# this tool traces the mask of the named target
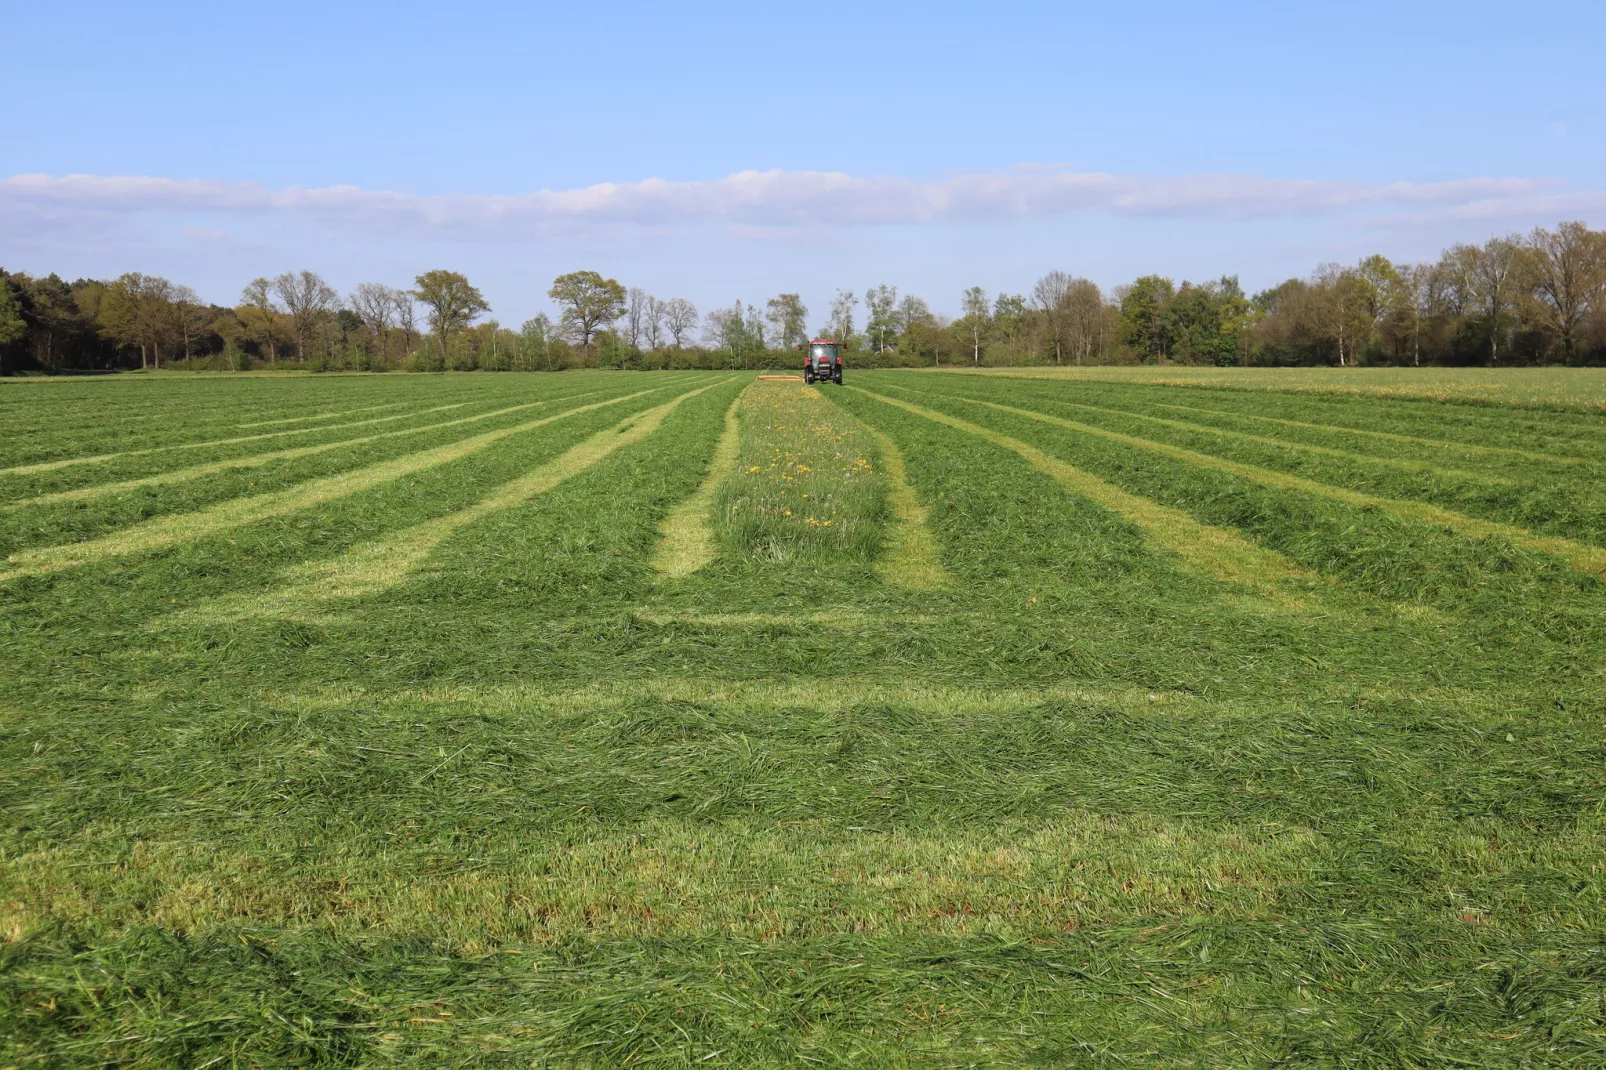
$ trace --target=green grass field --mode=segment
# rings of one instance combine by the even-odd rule
[[[1373,397],[1432,400],[1606,413],[1606,370],[1599,368],[1419,368],[1401,367],[1221,368],[1202,366],[1087,366],[979,369],[980,374],[1068,381],[1095,381],[1130,384],[1196,386],[1226,389],[1329,394],[1354,394]],[[941,370],[975,374],[979,370],[945,367]]]
[[[1206,384],[851,371],[843,389],[705,373],[162,379],[0,384],[0,581],[6,669],[0,719],[0,1067],[553,1066],[1606,1066],[1606,418],[1582,405],[1471,404],[1308,390],[1303,377]],[[1528,373],[1508,400],[1578,393],[1568,374]]]

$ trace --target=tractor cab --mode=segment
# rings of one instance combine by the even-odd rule
[[[816,339],[797,348],[805,353],[804,364],[804,379],[807,384],[823,380],[833,381],[840,386],[843,381],[843,367],[839,344],[832,339]]]

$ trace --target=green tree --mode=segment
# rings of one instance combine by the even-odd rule
[[[979,365],[979,351],[991,328],[990,306],[986,292],[981,286],[967,288],[962,295],[962,316],[955,326],[961,329],[971,346],[973,354],[973,365]]]
[[[866,332],[870,345],[876,353],[881,354],[896,341],[897,323],[895,318],[897,303],[897,288],[883,284],[867,289],[864,299],[868,314]]]
[[[593,335],[600,329],[618,320],[625,310],[627,294],[625,288],[614,279],[606,279],[594,271],[580,271],[558,276],[547,295],[563,307],[561,322],[578,340],[582,347],[590,345]]]
[[[1000,293],[994,302],[993,319],[994,327],[1011,351],[1017,349],[1020,336],[1026,325],[1027,315],[1027,303],[1024,295]]]
[[[131,272],[121,276],[108,287],[100,304],[97,328],[104,336],[120,346],[137,347],[140,351],[142,368],[154,366],[160,369],[162,345],[171,337],[172,317],[170,312],[173,284],[163,277]]]
[[[412,296],[430,309],[429,316],[431,328],[440,340],[441,366],[443,370],[450,351],[450,338],[473,322],[475,318],[489,310],[489,306],[478,290],[460,273],[436,269],[417,276]]]
[[[0,345],[8,345],[22,339],[26,334],[27,326],[22,314],[22,307],[12,283],[4,275],[0,273]]]
[[[1121,341],[1135,350],[1143,361],[1158,361],[1168,357],[1174,341],[1170,307],[1175,294],[1175,287],[1171,279],[1156,275],[1148,275],[1135,280],[1120,298],[1119,336]]]
[[[260,276],[243,288],[237,313],[245,329],[247,338],[257,343],[259,354],[271,363],[276,360],[277,322],[280,313],[273,295],[273,282]]]
[[[856,339],[855,335],[854,310],[857,304],[857,298],[853,291],[839,289],[831,305],[831,316],[829,325],[823,333],[836,341],[843,350],[854,349]]]
[[[552,344],[557,338],[557,328],[544,312],[522,324],[520,332],[520,354],[525,369],[551,371],[556,369],[553,362]]]
[[[1589,230],[1585,224],[1575,221],[1560,223],[1554,233],[1537,227],[1528,239],[1524,268],[1528,287],[1536,297],[1542,322],[1560,340],[1565,361],[1570,365],[1576,360],[1579,329],[1592,303],[1597,303],[1606,291],[1606,234]]]
[[[1229,366],[1238,362],[1244,334],[1251,321],[1252,308],[1243,292],[1236,276],[1226,276],[1217,281],[1200,285],[1185,282],[1169,304],[1168,315],[1174,344],[1187,362]]]
[[[808,342],[806,325],[807,309],[799,295],[795,293],[784,293],[768,300],[766,316],[773,332],[772,336],[777,347],[783,349]]]

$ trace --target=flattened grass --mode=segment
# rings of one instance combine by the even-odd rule
[[[1029,444],[955,417],[884,395],[871,394],[883,402],[987,440],[1016,453],[1058,483],[1108,509],[1142,530],[1156,545],[1174,553],[1207,574],[1251,588],[1282,602],[1295,598],[1284,584],[1291,580],[1308,579],[1312,576],[1292,563],[1247,542],[1229,530],[1209,527],[1182,513],[1129,494],[1112,485],[1051,456]]]
[[[661,540],[654,554],[654,566],[667,577],[674,578],[689,575],[713,559],[715,551],[712,515],[718,490],[735,469],[741,449],[741,426],[738,414],[739,396],[726,411],[723,430],[708,465],[707,473],[695,493],[684,502],[665,520]]]

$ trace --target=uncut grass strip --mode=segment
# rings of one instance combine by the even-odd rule
[[[891,518],[886,545],[877,566],[884,579],[896,586],[915,591],[927,590],[951,583],[952,578],[942,566],[939,548],[928,523],[928,513],[909,481],[904,459],[895,442],[882,431],[866,425],[880,452],[881,472],[888,486],[888,502]]]
[[[13,509],[27,506],[86,500],[105,495],[181,482],[225,471],[255,467],[279,461],[294,459],[387,439],[435,432],[556,403],[544,400],[522,404],[448,421],[314,445],[226,459],[140,478],[47,493],[9,503],[0,508]],[[602,392],[592,391],[560,399],[566,401]]]
[[[883,541],[887,489],[873,470],[874,441],[860,422],[824,397],[820,389],[794,381],[758,381],[743,396],[743,434],[737,470],[716,494],[715,527],[717,541],[751,563],[777,564],[830,561],[838,572],[850,563],[868,573]]]
[[[721,484],[734,472],[740,452],[741,429],[738,415],[742,394],[738,392],[725,413],[722,432],[716,443],[707,473],[694,493],[671,512],[662,525],[660,541],[653,554],[652,565],[664,578],[676,578],[691,574],[712,560],[715,555],[715,540],[711,520],[716,495]]]
[[[1406,518],[1439,526],[1472,538],[1500,537],[1518,546],[1553,556],[1580,570],[1606,576],[1606,549],[1558,536],[1546,535],[1523,527],[1475,517],[1424,502],[1378,496],[1192,450],[999,403],[964,398],[971,403],[1129,445],[1250,480],[1268,487],[1298,491],[1356,506],[1376,508]]]
[[[1213,576],[1254,589],[1278,600],[1288,600],[1291,596],[1284,583],[1291,580],[1315,580],[1315,575],[1279,554],[1266,550],[1230,531],[1199,522],[1186,513],[1131,494],[1095,476],[1047,454],[1033,445],[948,414],[856,387],[859,392],[878,401],[984,439],[1013,452],[1063,486],[1109,510],[1140,529],[1154,544],[1179,556],[1184,562]]]
[[[0,582],[52,572],[108,558],[145,553],[272,517],[283,516],[335,500],[379,484],[469,456],[500,440],[571,416],[631,400],[657,391],[650,389],[571,409],[548,417],[489,432],[392,461],[317,480],[294,489],[225,502],[194,513],[160,517],[99,539],[15,553],[5,563],[11,567],[0,572]]]
[[[495,512],[521,506],[593,466],[617,450],[644,440],[658,430],[667,416],[683,402],[729,381],[724,380],[694,389],[656,407],[633,414],[615,426],[594,434],[557,458],[508,483],[472,505],[355,547],[337,560],[298,568],[300,575],[285,588],[195,611],[205,619],[234,619],[287,612],[310,602],[366,597],[402,583],[433,550],[457,531]]]
[[[212,448],[292,435],[309,434],[332,430],[340,430],[415,417],[462,407],[470,402],[459,402],[414,412],[376,418],[345,424],[314,428],[302,428],[200,442],[180,443],[137,450],[66,459],[0,469],[0,475],[21,475],[53,470],[83,464],[98,464],[124,457],[141,456],[171,450]]]

